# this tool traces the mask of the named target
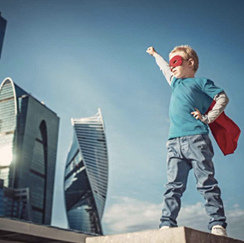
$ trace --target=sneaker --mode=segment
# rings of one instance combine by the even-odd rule
[[[163,226],[158,230],[162,230],[172,228],[169,226]]]
[[[212,234],[216,235],[223,236],[227,237],[227,233],[225,228],[220,225],[216,225],[212,227],[211,232]]]

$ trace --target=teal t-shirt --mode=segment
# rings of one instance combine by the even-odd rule
[[[212,102],[214,97],[224,90],[215,85],[211,80],[204,78],[194,78],[178,79],[174,77],[171,83],[172,91],[169,110],[170,124],[169,139],[172,138],[186,136],[190,135],[205,134],[209,133],[208,125],[205,124],[199,120],[192,116],[191,112],[196,108],[202,113],[200,114],[205,114]]]

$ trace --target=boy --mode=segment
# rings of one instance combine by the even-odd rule
[[[172,93],[169,110],[170,124],[169,137],[167,143],[167,176],[168,182],[165,186],[166,190],[164,197],[160,229],[164,229],[172,227],[177,227],[177,223],[176,219],[180,210],[181,204],[181,197],[186,188],[188,173],[193,168],[197,183],[197,189],[204,197],[206,202],[205,205],[206,212],[210,217],[210,221],[208,227],[213,234],[227,236],[226,229],[226,219],[224,211],[223,203],[220,196],[220,191],[218,183],[214,177],[214,168],[212,158],[214,154],[212,145],[208,135],[208,124],[214,121],[223,111],[228,103],[228,97],[222,89],[214,85],[211,80],[204,78],[195,78],[195,74],[198,68],[199,63],[197,53],[190,47],[186,45],[174,48],[169,55],[170,60],[169,64],[157,53],[153,47],[147,48],[147,52],[155,58],[156,62],[172,89]],[[205,115],[213,100],[217,101],[214,107]]]

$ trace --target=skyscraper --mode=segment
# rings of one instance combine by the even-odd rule
[[[2,83],[0,87],[0,179],[2,179],[5,188],[15,189],[11,199],[19,201],[19,192],[25,190],[26,194],[25,201],[25,205],[29,205],[30,212],[27,213],[33,222],[37,223],[50,225],[51,221],[53,194],[56,159],[59,122],[59,117],[52,111],[13,82],[10,78],[6,78]],[[8,216],[11,212],[2,212]]]
[[[7,21],[3,18],[1,16],[1,11],[0,13],[0,57],[1,59],[1,55],[3,43],[5,32]]]
[[[104,209],[106,199],[108,180],[108,155],[103,118],[102,117],[101,110],[99,109],[97,114],[93,117],[77,119],[71,119],[74,130],[73,140],[68,154],[65,171],[65,181],[64,185],[66,206],[67,216],[70,229],[74,229],[89,233],[103,234],[102,230],[101,221]]]

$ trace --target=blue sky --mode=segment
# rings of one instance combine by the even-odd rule
[[[52,224],[61,227],[67,227],[63,204],[63,176],[65,162],[72,136],[71,118],[94,116],[100,106],[105,121],[109,155],[109,182],[108,195],[103,222],[104,234],[119,233],[157,228],[161,214],[161,206],[166,180],[166,144],[169,126],[168,109],[171,90],[157,66],[153,58],[146,53],[146,49],[152,45],[166,59],[175,45],[188,44],[196,50],[200,59],[200,67],[196,77],[208,77],[225,90],[231,100],[225,112],[242,128],[244,124],[244,115],[242,111],[243,97],[243,61],[244,51],[243,44],[244,34],[243,27],[244,19],[243,14],[244,2],[240,0],[231,1],[223,0],[188,1],[140,0],[99,0],[0,0],[0,10],[4,18],[8,21],[0,65],[0,81],[9,76],[20,86],[57,113],[60,118],[60,127],[58,148],[56,182]],[[228,231],[229,235],[235,238],[244,239],[244,182],[243,177],[244,165],[243,136],[241,135],[238,148],[234,154],[224,157],[214,141],[216,177],[219,182],[229,224]],[[204,201],[195,188],[195,177],[190,173],[187,190],[182,199],[182,210],[179,217],[179,225],[195,228],[206,231],[208,219],[204,212]]]

